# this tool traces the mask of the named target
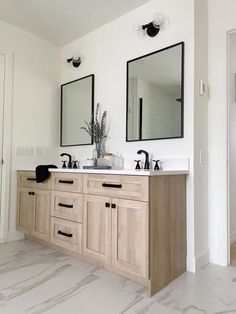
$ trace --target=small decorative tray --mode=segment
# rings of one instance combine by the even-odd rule
[[[105,170],[110,169],[113,167],[109,166],[83,166],[83,169],[90,169]]]

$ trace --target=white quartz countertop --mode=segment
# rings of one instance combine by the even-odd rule
[[[99,174],[122,175],[152,176],[161,175],[176,175],[189,174],[189,158],[161,158],[161,164],[162,170],[155,171],[153,170],[135,170],[131,165],[131,168],[119,169],[85,169],[81,168],[77,169],[59,168],[50,168],[49,171],[52,172],[76,173],[80,173],[84,174],[88,173]],[[23,171],[35,171],[35,168],[31,167],[27,168],[17,169]]]
[[[49,171],[52,172],[76,173],[81,173],[86,174],[86,173],[96,174],[100,174],[121,175],[129,175],[146,176],[167,175],[176,175],[189,174],[189,171],[185,169],[167,170],[160,170],[156,171],[152,170],[134,170],[124,169],[120,170],[116,169],[77,169],[57,168],[50,168]],[[29,169],[24,168],[26,169],[18,169],[18,171],[35,171],[35,169]]]
[[[87,173],[100,174],[129,175],[147,176],[162,175],[173,175],[188,174],[188,170],[181,169],[177,170],[161,170],[157,171],[151,170],[136,170],[130,169],[132,170],[126,169],[119,170],[117,169],[75,169],[57,168],[53,168],[48,170],[51,172],[55,172],[76,173]]]

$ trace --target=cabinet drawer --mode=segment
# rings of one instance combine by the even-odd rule
[[[102,175],[84,174],[84,193],[91,194],[100,195],[110,197],[114,197],[128,199],[137,200],[148,201],[148,177],[131,176],[117,175]]]
[[[65,173],[53,173],[52,176],[52,189],[61,191],[78,192],[82,192],[82,176],[81,174]]]
[[[81,253],[82,243],[82,224],[68,221],[52,217],[51,218],[51,241],[52,243],[65,248],[76,252]]]
[[[83,198],[83,194],[65,192],[57,191],[52,191],[51,204],[51,215],[60,218],[66,219],[77,222],[82,222],[82,214]]]
[[[51,188],[51,178],[50,178],[45,181],[41,183],[37,183],[36,180],[36,175],[34,171],[18,171],[17,174],[18,186],[34,187],[37,188],[47,189]]]

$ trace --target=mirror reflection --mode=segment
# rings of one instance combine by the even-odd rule
[[[91,137],[83,130],[81,130],[81,127],[84,126],[84,121],[91,121],[93,118],[94,92],[94,75],[90,75],[80,79],[64,84],[61,87],[61,146],[69,146],[84,145],[88,145],[93,143]]]
[[[183,83],[184,43],[180,43],[166,48],[141,57],[131,60],[127,62],[127,110],[126,141],[134,141],[158,139],[179,138],[183,137]]]

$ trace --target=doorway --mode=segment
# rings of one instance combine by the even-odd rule
[[[6,53],[0,52],[0,243],[8,241],[8,220],[10,209],[10,192],[11,170],[11,160],[12,138],[12,103],[13,81],[13,53]]]
[[[228,176],[229,190],[228,194],[229,212],[229,226],[230,234],[229,232],[230,254],[230,265],[236,267],[236,31],[228,33],[228,132],[229,136],[228,143],[228,152],[229,156],[228,171]]]

